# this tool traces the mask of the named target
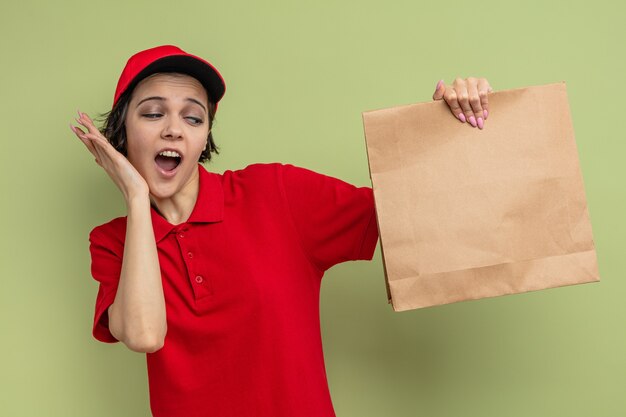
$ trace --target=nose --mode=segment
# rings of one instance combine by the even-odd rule
[[[181,124],[182,122],[176,117],[166,117],[165,121],[161,135],[164,139],[172,140],[181,139],[183,136],[183,130]]]

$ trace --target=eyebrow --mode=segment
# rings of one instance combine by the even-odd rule
[[[137,103],[136,107],[137,107],[144,102],[150,100],[155,100],[166,101],[167,99],[163,97],[159,96],[152,96],[143,99]],[[189,97],[184,100],[189,101],[195,103],[199,105],[203,108],[206,113],[207,111],[206,107],[202,104],[202,103],[195,99]]]

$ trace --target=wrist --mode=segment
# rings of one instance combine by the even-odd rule
[[[136,207],[141,208],[146,206],[150,206],[149,192],[136,192],[125,196],[126,205],[129,210]]]

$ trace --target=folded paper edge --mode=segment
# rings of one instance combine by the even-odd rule
[[[475,270],[470,269],[453,273],[428,274],[410,279],[389,282],[393,300],[392,305],[395,312],[479,299],[529,292],[559,287],[600,281],[596,250],[592,249],[587,251],[546,258],[540,258],[526,261],[481,268],[481,279],[476,278]]]

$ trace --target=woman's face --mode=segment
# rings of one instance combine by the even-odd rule
[[[191,76],[158,73],[144,79],[134,89],[129,103],[125,121],[127,140],[127,158],[147,182],[151,194],[158,199],[170,198],[198,177],[197,166],[200,155],[206,146],[209,131],[208,98],[206,91],[200,82]]]

